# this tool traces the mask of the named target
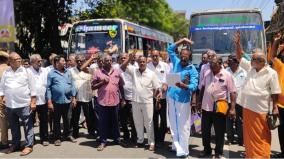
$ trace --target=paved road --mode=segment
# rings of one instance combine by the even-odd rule
[[[41,144],[36,144],[34,147],[34,152],[26,157],[33,158],[175,158],[175,153],[169,151],[168,147],[170,144],[170,136],[168,133],[166,137],[166,142],[165,147],[157,148],[155,152],[151,152],[143,148],[126,148],[116,145],[109,145],[104,151],[100,152],[97,151],[96,148],[98,144],[94,139],[88,137],[87,133],[85,129],[80,129],[81,133],[81,137],[79,138],[77,143],[73,144],[73,143],[67,141],[62,143],[61,147],[57,147],[52,144],[44,148]],[[189,149],[190,147],[190,158],[197,158],[199,153],[202,149],[202,141],[200,135],[196,135],[192,136],[191,135]],[[244,148],[237,145],[225,145],[224,150],[224,154],[226,158],[239,158],[240,152],[244,151]],[[273,131],[272,150],[274,152],[279,152],[279,146],[277,136],[277,131]],[[2,153],[0,151],[0,158],[19,158],[20,152],[9,154],[3,154],[3,150]],[[38,132],[38,128],[35,128],[35,131]],[[211,145],[214,147],[214,144]]]

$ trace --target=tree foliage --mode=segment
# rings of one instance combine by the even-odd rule
[[[151,27],[168,33],[176,39],[187,35],[188,27],[188,23],[186,19],[173,11],[165,0],[97,0],[93,1],[86,1],[91,9],[81,12],[79,16],[81,20],[99,18],[120,18]]]
[[[60,41],[58,26],[66,22],[69,22],[69,18],[71,15],[71,4],[75,2],[74,0],[14,0],[15,10],[15,14],[16,24],[18,43],[19,44],[16,48],[16,51],[22,53],[22,56],[25,57],[32,53],[40,53],[43,57],[47,57],[49,52],[63,53]]]

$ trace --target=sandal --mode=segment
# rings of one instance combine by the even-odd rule
[[[31,153],[32,151],[33,153],[33,149],[29,147],[27,147],[23,149],[20,155],[21,156],[25,156]]]
[[[97,151],[103,151],[106,146],[105,144],[100,144],[98,148],[97,147]]]

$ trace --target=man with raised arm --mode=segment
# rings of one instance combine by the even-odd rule
[[[190,50],[186,48],[187,49],[182,49],[180,53],[180,57],[177,56],[175,52],[176,47],[182,44],[192,44],[193,42],[186,38],[184,38],[169,46],[168,51],[169,56],[171,61],[173,65],[172,72],[180,74],[180,82],[176,82],[176,86],[169,87],[167,95],[169,110],[169,119],[171,132],[173,140],[172,149],[176,151],[176,157],[185,157],[189,155],[188,142],[189,137],[190,133],[191,105],[190,107],[191,97],[192,93],[197,89],[198,81],[198,73],[194,66],[190,62],[190,58],[192,54]]]
[[[154,151],[155,149],[154,127],[153,122],[153,112],[154,114],[153,97],[155,96],[157,100],[160,100],[161,96],[159,89],[159,85],[158,78],[154,72],[147,68],[147,64],[146,57],[141,56],[138,58],[138,62],[139,68],[128,66],[129,62],[135,57],[135,53],[130,55],[126,61],[125,60],[121,66],[121,70],[125,71],[131,75],[133,79],[133,97],[132,101],[133,117],[136,130],[137,134],[137,147],[143,146],[144,140],[144,126],[145,126],[147,134],[149,147],[149,151]]]
[[[280,120],[280,124],[278,127],[278,134],[281,152],[281,153],[271,156],[273,158],[284,158],[284,135],[283,137],[284,129],[284,46],[283,41],[281,45],[281,40],[283,40],[283,34],[281,39],[281,34],[278,34],[274,39],[274,41],[272,45],[271,53],[272,57],[273,68],[278,74],[278,78],[281,90],[281,95],[280,93],[278,97],[277,104],[276,102],[278,108]]]
[[[237,50],[236,52],[236,56],[240,62],[240,67],[241,67],[248,71],[247,76],[245,83],[242,88],[242,91],[238,94],[237,101],[238,104],[243,106],[243,127],[244,143],[246,151],[246,158],[270,158],[271,134],[270,129],[269,129],[266,116],[269,111],[269,107],[272,107],[272,115],[279,115],[277,104],[277,100],[278,96],[281,92],[279,84],[277,72],[274,70],[267,64],[266,57],[263,51],[259,49],[254,50],[250,61],[243,57],[243,53],[240,42],[240,32],[236,36],[235,42]],[[270,103],[272,100],[272,106]]]

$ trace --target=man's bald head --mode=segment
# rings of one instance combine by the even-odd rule
[[[12,58],[21,58],[19,54],[15,52],[11,52],[9,55],[9,59]]]
[[[9,55],[9,63],[11,67],[14,71],[18,69],[21,65],[22,59],[19,54],[15,52],[11,52]]]

